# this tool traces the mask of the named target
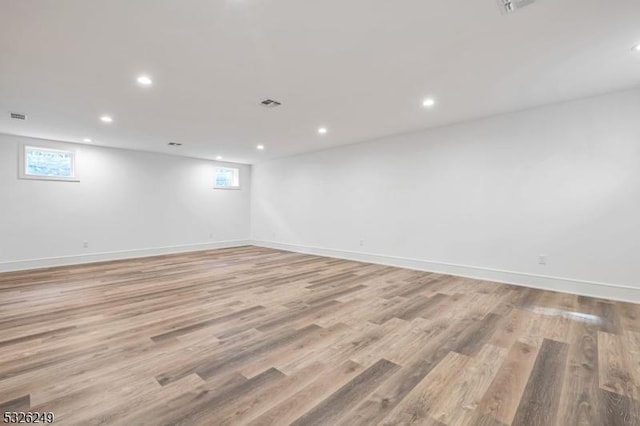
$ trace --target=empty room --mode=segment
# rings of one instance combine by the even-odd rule
[[[0,0],[0,424],[119,425],[217,425],[640,426],[640,1],[631,0]]]

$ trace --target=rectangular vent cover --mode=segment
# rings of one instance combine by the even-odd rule
[[[167,144],[170,146],[177,147],[182,146],[182,143],[170,142]]]
[[[281,103],[277,101],[271,99],[267,99],[261,102],[261,103],[264,107],[271,108],[277,107],[281,105]]]
[[[11,112],[10,115],[12,119],[22,120],[26,120],[27,118],[26,114],[17,113]]]

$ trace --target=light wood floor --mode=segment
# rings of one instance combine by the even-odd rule
[[[0,275],[0,411],[54,411],[57,424],[159,425],[164,424],[339,425],[412,424],[435,425],[640,425],[640,306],[414,271],[252,247],[238,248]]]

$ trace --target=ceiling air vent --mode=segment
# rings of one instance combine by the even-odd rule
[[[279,106],[282,104],[279,102],[271,99],[267,99],[263,101],[262,100],[261,105],[267,108],[274,108]]]
[[[26,120],[27,118],[26,114],[17,113],[11,112],[10,115],[12,119],[22,120]]]
[[[515,12],[515,11],[531,4],[535,2],[535,0],[497,0],[499,6],[503,14],[509,14]]]
[[[170,142],[169,141],[168,145],[173,147],[177,147],[182,146],[182,143]]]

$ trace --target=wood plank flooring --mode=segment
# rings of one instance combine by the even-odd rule
[[[640,425],[640,306],[423,272],[253,247],[237,248],[33,271],[0,274],[0,411],[54,411],[57,424],[70,425],[287,425],[577,425]]]

